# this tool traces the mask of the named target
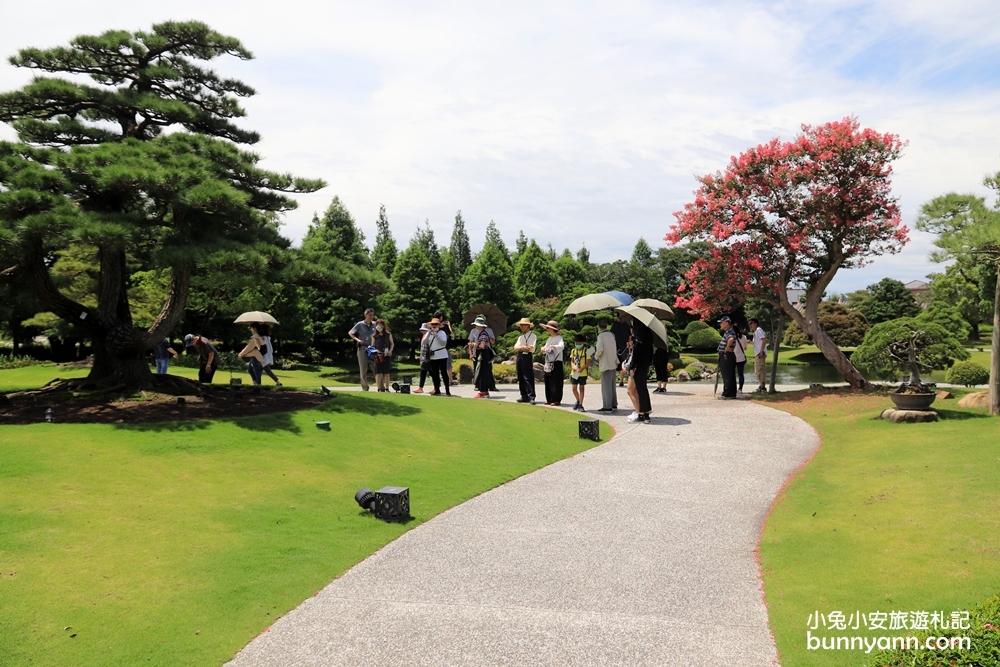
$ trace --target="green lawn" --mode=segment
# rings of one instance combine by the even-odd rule
[[[45,363],[37,365],[14,369],[0,370],[0,391],[10,391],[37,388],[56,378],[70,379],[87,377],[90,368],[68,368],[61,364]],[[289,387],[308,390],[317,389],[323,384],[330,387],[347,384],[331,377],[321,377],[321,373],[335,376],[352,372],[357,373],[357,369],[348,367],[328,367],[324,366],[311,370],[274,370],[282,384]],[[244,372],[233,372],[218,370],[213,378],[213,385],[228,385],[231,376],[241,378],[245,384],[250,382],[248,374]],[[169,374],[185,377],[193,380],[197,379],[197,369],[170,365]],[[269,385],[273,382],[265,376],[264,383]],[[373,382],[371,374],[368,381]]]
[[[594,445],[577,437],[577,414],[507,403],[385,394],[342,393],[315,410],[228,421],[150,424],[133,426],[50,424],[0,427],[0,665],[165,666],[221,664],[261,631],[341,573],[409,529],[478,493]],[[360,486],[404,485],[411,487],[414,520],[405,525],[384,523],[359,510],[352,497]],[[331,420],[331,432],[316,429],[316,420]]]
[[[807,420],[822,436],[821,450],[784,488],[765,523],[760,554],[770,618],[783,666],[863,665],[867,659],[862,651],[806,650],[806,624],[810,613],[896,611],[961,611],[1000,590],[1000,421],[981,411],[957,409],[954,399],[934,404],[946,419],[936,423],[895,425],[875,419],[883,408],[892,406],[885,395],[853,394],[808,396],[800,392],[764,401]]]

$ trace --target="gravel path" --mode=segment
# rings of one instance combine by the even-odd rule
[[[787,414],[745,401],[712,400],[710,387],[672,384],[668,395],[653,394],[653,423],[628,425],[625,411],[606,419],[618,429],[616,437],[598,447],[505,484],[448,511],[409,532],[359,564],[277,622],[234,657],[232,667],[291,666],[603,665],[768,666],[777,662],[754,553],[765,514],[781,485],[818,447],[818,436],[807,424]],[[589,386],[588,407],[599,407],[600,387]],[[515,400],[516,390],[500,391],[501,400]],[[622,388],[618,403],[629,405]]]

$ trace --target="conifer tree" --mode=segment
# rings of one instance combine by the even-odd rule
[[[391,233],[384,205],[380,205],[379,216],[376,222],[377,230],[374,247],[371,256],[373,268],[377,269],[387,276],[392,276],[398,256],[398,250],[395,240]]]

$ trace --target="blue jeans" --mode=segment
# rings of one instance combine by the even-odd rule
[[[163,375],[167,374],[168,370],[169,362],[169,358],[165,358],[161,359],[155,359],[156,369],[156,375]]]
[[[248,372],[250,375],[254,385],[260,385],[262,376],[262,364],[255,358],[251,357],[248,364]]]

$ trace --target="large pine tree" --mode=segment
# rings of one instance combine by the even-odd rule
[[[244,113],[238,100],[254,94],[253,89],[238,80],[223,78],[200,63],[227,55],[246,60],[253,56],[241,43],[198,22],[164,22],[145,32],[110,31],[98,36],[79,36],[67,47],[23,50],[10,59],[12,64],[41,72],[26,87],[0,96],[0,119],[16,129],[20,143],[0,142],[0,228],[5,241],[17,247],[20,261],[2,273],[23,275],[50,312],[85,329],[94,342],[95,361],[88,382],[108,387],[134,387],[152,383],[145,352],[174,328],[184,310],[192,277],[218,254],[280,241],[274,215],[296,206],[284,193],[312,192],[324,183],[260,170],[257,155],[236,146],[255,143],[259,136],[234,124]],[[50,273],[54,253],[80,243],[92,249],[98,277],[95,291],[82,301],[70,298],[56,286]],[[130,255],[141,268],[162,270],[170,276],[165,302],[150,326],[136,326],[129,301]]]
[[[392,276],[398,256],[398,249],[394,238],[391,233],[384,205],[380,205],[379,214],[376,224],[377,230],[374,247],[371,256],[373,268],[380,271],[387,276]]]

